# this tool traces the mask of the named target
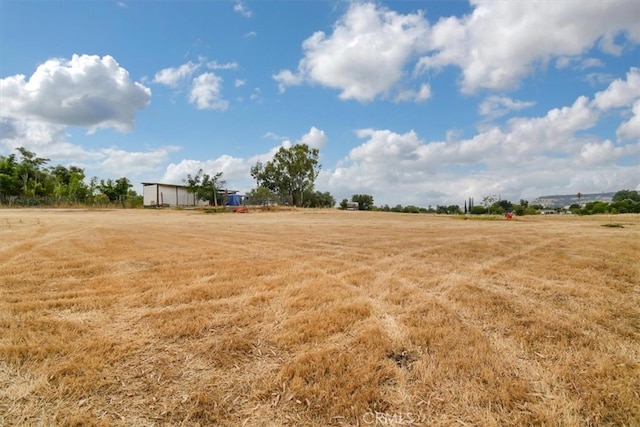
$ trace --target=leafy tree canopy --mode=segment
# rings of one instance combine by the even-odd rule
[[[335,206],[336,202],[335,198],[328,192],[322,192],[318,191],[306,190],[304,196],[304,206],[312,208],[331,208]]]
[[[314,184],[321,166],[318,161],[319,149],[311,148],[306,144],[297,144],[287,148],[281,147],[270,162],[263,164],[259,162],[251,168],[251,174],[258,184],[283,196],[290,196],[295,206],[303,206],[305,192],[314,188]]]
[[[222,179],[223,173],[219,172],[212,176],[206,173],[205,174],[201,168],[195,175],[188,174],[185,181],[190,192],[194,193],[201,200],[207,200],[212,205],[218,206],[224,203],[224,196],[222,195],[220,190],[226,185],[226,181]]]
[[[374,200],[372,195],[364,194],[353,194],[351,200],[353,202],[357,202],[359,205],[359,210],[371,210],[374,204]]]
[[[614,194],[612,201],[616,202],[621,201],[627,200],[631,200],[635,202],[640,202],[640,194],[638,191],[632,190],[621,190]]]

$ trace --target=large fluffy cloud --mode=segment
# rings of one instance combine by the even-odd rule
[[[633,67],[627,74],[625,79],[616,79],[609,85],[607,89],[596,94],[593,102],[595,106],[602,110],[630,106],[636,99],[640,98],[640,68]]]
[[[532,73],[538,65],[547,63],[554,58],[578,57],[596,45],[603,51],[610,54],[619,54],[622,47],[614,42],[619,38],[634,43],[640,43],[640,27],[638,23],[638,5],[633,1],[550,2],[473,0],[473,13],[462,18],[450,17],[441,19],[433,26],[429,41],[430,54],[422,58],[417,66],[419,70],[437,69],[451,65],[459,67],[462,71],[461,85],[464,92],[474,92],[481,88],[496,89],[507,89],[515,87],[523,77]]]
[[[24,147],[35,152],[42,157],[91,169],[93,173],[99,173],[111,176],[136,176],[156,169],[168,159],[169,153],[178,149],[175,145],[152,148],[144,152],[131,152],[117,147],[91,148],[72,143],[68,127],[73,126],[85,128],[91,133],[102,128],[113,128],[119,131],[130,131],[134,127],[136,112],[147,107],[151,98],[151,91],[142,84],[132,81],[127,70],[118,64],[112,56],[74,55],[70,60],[52,59],[40,65],[28,79],[22,75],[11,76],[0,80],[0,92],[3,96],[0,111],[0,146],[10,152],[19,147]]]
[[[462,202],[466,197],[496,194],[513,200],[535,197],[545,193],[616,191],[622,188],[640,188],[637,160],[629,164],[628,159],[637,159],[640,154],[640,141],[637,121],[640,95],[636,93],[632,117],[618,128],[618,134],[626,137],[630,142],[601,139],[586,132],[599,124],[600,120],[609,109],[626,106],[626,111],[630,111],[634,96],[627,96],[634,89],[637,70],[632,68],[625,80],[614,81],[609,87],[592,98],[579,96],[572,105],[553,109],[538,117],[516,117],[499,126],[490,127],[469,138],[443,141],[427,141],[413,131],[399,133],[384,129],[361,129],[355,134],[365,142],[354,148],[333,170],[326,169],[321,175],[319,185],[327,185],[339,198],[358,193],[375,194],[389,203],[417,204]]]
[[[11,76],[0,80],[0,91],[2,95],[2,116],[6,118],[27,118],[53,124],[85,127],[92,131],[101,128],[114,128],[120,131],[130,131],[134,126],[136,111],[147,107],[151,98],[151,90],[139,83],[132,81],[127,70],[120,66],[112,56],[73,55],[70,60],[52,59],[37,67],[36,71],[28,79],[23,75]]]
[[[431,26],[422,13],[402,14],[373,3],[353,2],[345,13],[335,24],[331,33],[317,31],[302,43],[303,55],[296,70],[284,69],[273,76],[282,91],[291,86],[309,83],[340,90],[340,99],[367,102],[383,96],[398,101],[422,101],[431,97],[430,86],[420,81],[423,73],[451,66],[461,69],[461,90],[466,93],[474,93],[480,89],[507,90],[517,87],[522,79],[554,60],[559,69],[573,63],[582,69],[604,65],[601,59],[586,56],[594,47],[607,54],[619,55],[625,43],[640,44],[640,27],[637,23],[638,7],[636,2],[623,0],[576,2],[562,2],[472,0],[472,13],[464,16],[442,18]]]
[[[167,183],[179,184],[183,183],[188,174],[194,175],[201,169],[206,173],[212,175],[219,172],[223,172],[223,178],[235,188],[243,191],[248,190],[256,184],[250,177],[250,168],[259,161],[263,163],[269,162],[281,147],[287,148],[295,144],[302,143],[319,149],[325,146],[328,140],[324,131],[312,126],[309,131],[293,142],[289,139],[277,137],[281,142],[266,152],[257,154],[248,158],[242,158],[225,155],[204,161],[189,159],[185,159],[178,163],[168,165],[160,181]],[[268,133],[267,138],[276,134]]]
[[[389,94],[400,81],[405,73],[407,64],[416,53],[425,51],[428,25],[422,13],[403,15],[371,3],[355,3],[351,5],[346,13],[334,26],[332,34],[328,35],[320,30],[303,42],[304,57],[299,63],[297,71],[283,70],[274,76],[281,89],[304,82],[315,83],[340,90],[340,99],[352,99],[363,102],[372,100],[380,95]],[[411,97],[407,97],[406,90],[400,100],[412,98],[421,100],[428,96],[423,86]]]
[[[621,110],[622,117],[630,115],[631,117],[624,121],[618,128],[616,132],[617,137],[624,140],[632,140],[640,138],[640,68],[633,67],[627,74],[625,79],[616,79],[609,85],[607,89],[596,94],[592,103],[595,108],[605,111],[614,109]]]
[[[640,100],[637,100],[633,106],[632,111],[632,117],[627,121],[620,125],[617,130],[616,134],[619,138],[624,139],[630,140],[635,139],[640,139]]]

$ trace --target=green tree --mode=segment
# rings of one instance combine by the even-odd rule
[[[630,200],[636,202],[640,202],[640,194],[638,191],[634,190],[621,190],[617,192],[613,195],[612,201],[615,202]]]
[[[475,205],[477,206],[473,206],[470,212],[471,214],[478,215],[485,214],[488,212],[486,207],[485,207],[481,205]]]
[[[603,214],[609,212],[609,205],[607,202],[599,201],[592,201],[594,202],[589,202],[585,204],[584,208],[582,209],[582,213],[589,215],[596,214]]]
[[[76,167],[76,171],[73,166],[69,168],[70,172],[70,176],[68,185],[67,196],[71,202],[86,201],[89,196],[89,188],[84,181],[85,177],[84,170],[77,168]]]
[[[625,199],[621,200],[613,201],[610,205],[611,208],[616,209],[617,212],[622,213],[640,213],[640,201],[636,202],[631,199]]]
[[[460,209],[459,205],[449,205],[447,208],[447,213],[456,215],[461,213],[461,209]]]
[[[128,198],[129,194],[129,189],[133,187],[133,186],[127,177],[121,177],[116,180],[114,188],[115,188],[116,198],[122,202]]]
[[[311,208],[329,208],[334,207],[336,202],[334,197],[328,192],[324,192],[307,190],[304,195],[304,206]]]
[[[497,201],[497,197],[494,195],[487,195],[483,197],[483,202],[484,206],[489,214],[491,213],[491,208],[493,204]]]
[[[347,209],[348,204],[348,200],[349,199],[346,198],[342,199],[339,206],[340,206],[340,209],[345,210]]]
[[[87,201],[92,204],[96,201],[96,197],[98,193],[98,177],[95,176],[91,177],[91,178],[87,187]]]
[[[226,184],[226,181],[222,179],[223,173],[219,172],[213,175],[205,174],[201,168],[194,176],[188,174],[186,180],[187,186],[190,192],[194,193],[199,200],[205,200],[209,201],[209,204],[217,207],[220,204],[224,204],[224,195],[220,192]]]
[[[490,210],[495,214],[499,214],[497,215],[503,214],[506,212],[511,212],[513,209],[513,204],[509,201],[504,199],[496,201],[492,204]]]
[[[28,150],[23,147],[19,147],[16,149],[21,155],[21,160],[18,166],[18,175],[21,182],[21,186],[22,194],[27,197],[34,197],[43,196],[46,194],[43,179],[46,175],[46,171],[41,168],[50,160],[43,158],[37,157],[35,153]]]
[[[107,201],[113,202],[120,201],[123,206],[129,195],[129,189],[133,186],[127,177],[121,177],[114,181],[110,179],[104,180],[100,180],[100,184],[97,185],[97,190],[109,200]]]
[[[281,147],[274,156],[272,161],[268,162],[263,166],[259,162],[251,168],[251,174],[259,184],[283,196],[290,197],[294,205],[303,207],[305,191],[312,190],[321,166],[318,161],[319,149],[311,148],[306,144],[297,144],[287,148]]]
[[[194,194],[194,204],[195,206],[198,196],[198,192],[200,185],[201,177],[202,173],[202,169],[200,169],[197,174],[193,176],[189,173],[184,181],[187,187],[188,193]]]
[[[256,180],[256,183],[257,187],[260,187],[261,175],[262,174],[264,169],[264,164],[263,166],[262,162],[258,161],[255,165],[250,168],[250,173],[252,177]]]
[[[277,197],[272,191],[265,187],[261,186],[254,189],[250,190],[247,195],[249,199],[249,203],[253,205],[269,205],[275,201]]]
[[[100,194],[106,197],[107,200],[111,202],[117,200],[117,196],[115,188],[115,184],[112,179],[106,179],[108,180],[101,179],[99,184],[97,185],[97,189]],[[104,200],[104,197],[101,197],[101,200]]]
[[[8,201],[10,197],[20,195],[20,182],[18,168],[18,163],[15,154],[10,154],[8,157],[0,156],[0,201]]]
[[[403,208],[403,212],[406,213],[420,213],[420,208],[414,205],[408,205]]]
[[[85,201],[88,196],[89,191],[87,186],[84,182],[85,176],[83,169],[75,166],[66,167],[58,164],[57,166],[49,168],[49,172],[45,182],[46,191],[48,196],[53,196],[58,201],[64,198],[71,202]]]
[[[359,205],[359,210],[371,210],[374,204],[374,201],[373,196],[366,194],[353,194],[351,200],[353,202],[357,202]]]

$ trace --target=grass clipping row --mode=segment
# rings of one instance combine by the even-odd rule
[[[640,275],[640,217],[624,216],[624,229],[601,228],[601,218],[527,218],[510,221],[455,221],[445,217],[360,212],[300,211],[209,216],[195,211],[86,211],[0,210],[0,425],[190,426],[365,425],[636,425],[640,423]]]

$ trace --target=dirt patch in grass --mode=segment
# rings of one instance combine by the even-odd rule
[[[444,217],[384,213],[299,210],[248,213],[244,215],[205,215],[198,211],[134,210],[110,211],[0,210],[0,425],[188,426],[363,425],[398,423],[410,425],[637,425],[640,417],[640,216],[624,215],[622,230],[600,227],[603,217],[523,217],[513,221],[459,221]]]

